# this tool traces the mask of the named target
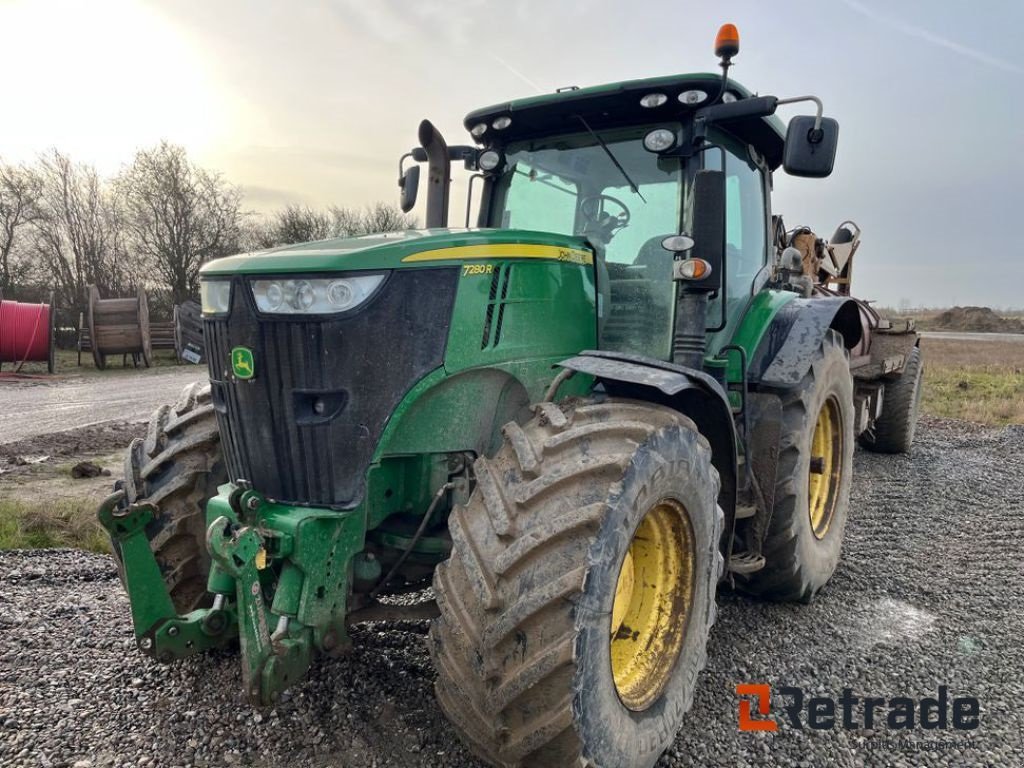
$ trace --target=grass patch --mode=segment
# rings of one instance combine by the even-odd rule
[[[1024,344],[1008,342],[939,340],[926,338],[922,342],[925,364],[925,375],[922,405],[924,412],[937,416],[960,419],[993,425],[1024,424]]]
[[[96,504],[90,499],[77,500],[63,500],[37,503],[21,500],[0,500],[0,549],[78,548],[93,552],[110,553],[109,537],[96,518]]]
[[[58,349],[55,354],[55,372],[62,375],[103,376],[113,377],[131,372],[137,373],[156,370],[160,372],[182,367],[177,361],[174,350],[161,350],[153,352],[151,359],[152,367],[148,369],[140,362],[137,368],[132,364],[130,355],[126,365],[122,365],[122,355],[108,355],[106,370],[100,371],[95,367],[91,352],[83,352],[81,359],[82,366],[78,366],[77,351]],[[43,362],[26,362],[21,371],[26,374],[47,374],[47,364]],[[10,371],[16,366],[6,363],[3,370]],[[195,366],[199,368],[205,372],[205,366]]]

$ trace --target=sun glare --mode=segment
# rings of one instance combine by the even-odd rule
[[[19,106],[17,113],[6,110],[0,129],[0,158],[27,161],[53,145],[69,153],[77,160],[95,163],[102,172],[113,172],[139,148],[166,139],[200,153],[216,143],[225,127],[224,105],[209,78],[201,54],[172,23],[141,3],[127,0],[14,0],[0,0],[0,29],[4,30],[0,53],[0,71],[4,72],[5,104]]]

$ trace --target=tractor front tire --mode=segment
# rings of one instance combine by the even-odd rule
[[[915,346],[911,351],[899,376],[884,383],[881,414],[871,429],[860,436],[860,444],[868,450],[880,453],[906,453],[910,451],[916,429],[923,378],[923,364],[920,348]]]
[[[216,494],[218,486],[228,481],[222,457],[219,433],[208,384],[197,382],[185,388],[175,404],[162,406],[151,417],[146,437],[133,439],[125,455],[123,488],[127,504],[143,501],[154,504],[159,512],[147,527],[146,533],[176,610],[183,614],[202,606],[207,599],[206,582],[210,567],[210,560],[205,541],[206,527],[205,509],[207,501]]]
[[[724,563],[718,548],[724,517],[717,504],[719,477],[712,465],[710,447],[691,421],[671,409],[641,402],[608,400],[571,405],[540,404],[527,424],[508,423],[503,429],[505,442],[493,458],[480,458],[475,465],[477,485],[467,505],[455,508],[450,518],[453,553],[435,572],[434,587],[441,613],[430,630],[430,647],[438,675],[436,691],[439,704],[471,751],[491,765],[548,768],[589,765],[641,768],[652,766],[672,741],[693,698],[699,672],[705,664],[707,635],[715,617],[715,591]]]
[[[748,593],[774,600],[808,602],[831,578],[839,562],[849,505],[854,447],[854,427],[853,384],[847,355],[840,336],[833,331],[829,331],[811,368],[796,388],[782,392],[783,410],[773,510],[762,550],[766,563],[761,570],[737,578],[737,585]]]

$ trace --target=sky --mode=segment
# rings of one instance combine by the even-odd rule
[[[743,43],[731,75],[752,90],[781,97],[816,94],[841,127],[836,171],[826,180],[796,179],[777,172],[773,208],[790,227],[805,223],[826,237],[845,219],[854,219],[865,231],[854,274],[855,294],[889,305],[1024,307],[1024,239],[1016,225],[1024,199],[1024,47],[1017,38],[1024,26],[1024,4],[1016,0],[791,0],[715,3],[603,0],[328,0],[317,3],[252,0],[0,0],[0,60],[4,97],[0,105],[0,158],[25,163],[53,145],[112,175],[139,149],[165,139],[185,146],[195,160],[242,186],[248,208],[265,212],[289,203],[358,206],[378,200],[397,201],[397,158],[415,144],[418,121],[428,116],[452,143],[469,143],[461,118],[474,108],[571,85],[581,86],[681,72],[714,70],[713,38],[720,23],[737,23]],[[452,222],[464,203],[464,188],[455,186]],[[801,108],[785,107],[779,115],[786,120]]]

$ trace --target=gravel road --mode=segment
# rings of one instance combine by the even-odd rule
[[[660,767],[700,765],[861,766],[1024,765],[1024,613],[1020,603],[1024,582],[1019,542],[1024,528],[1024,427],[995,429],[931,420],[923,422],[913,456],[856,455],[857,476],[844,559],[831,585],[810,606],[757,603],[725,592],[693,710]],[[0,766],[215,766],[223,765],[337,767],[475,765],[444,722],[431,696],[433,669],[424,646],[425,622],[359,626],[354,633],[355,647],[345,659],[317,662],[308,681],[294,688],[276,710],[257,712],[240,702],[237,659],[225,653],[168,666],[154,664],[134,651],[127,609],[111,559],[72,551],[0,553]],[[781,723],[777,733],[738,733],[735,686],[743,681],[803,687],[807,695],[839,696],[845,686],[859,696],[934,696],[942,684],[951,696],[975,696],[981,701],[980,727],[973,731],[797,730],[785,722],[774,698],[773,711]]]
[[[1024,344],[1024,334],[1016,333],[962,332],[946,331],[921,331],[920,336],[928,338],[959,341],[978,342],[1008,342]]]
[[[202,367],[189,367],[185,369],[159,368],[136,372],[112,371],[110,375],[44,381],[36,380],[22,383],[0,382],[0,444],[22,440],[29,437],[111,421],[146,421],[155,409],[165,403],[174,402],[184,386],[194,381],[206,378],[206,369]]]

